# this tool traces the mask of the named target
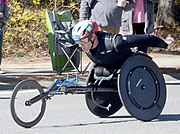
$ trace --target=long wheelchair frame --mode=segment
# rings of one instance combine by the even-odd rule
[[[11,99],[11,113],[13,118],[17,124],[23,127],[29,128],[37,124],[41,119],[44,113],[46,106],[46,101],[50,99],[53,95],[72,94],[85,94],[86,98],[86,102],[89,109],[94,115],[101,117],[107,117],[113,114],[119,110],[124,105],[128,112],[136,118],[143,121],[150,121],[159,116],[163,109],[165,104],[166,98],[166,91],[165,82],[163,77],[158,67],[152,60],[149,56],[138,54],[131,57],[113,74],[112,74],[107,77],[101,76],[96,76],[93,68],[90,73],[86,85],[75,85],[79,82],[77,74],[73,79],[68,74],[66,79],[55,79],[45,92],[40,84],[33,80],[25,80],[18,83],[13,92]],[[34,95],[29,98],[25,98],[26,102],[23,102],[23,108],[30,107],[37,103],[41,103],[40,106],[40,112],[36,118],[29,121],[25,121],[19,117],[18,111],[16,108],[16,102],[18,102],[18,95],[21,93],[25,94],[31,89],[37,89],[39,93],[38,95]]]

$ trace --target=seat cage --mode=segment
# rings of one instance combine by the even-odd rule
[[[83,73],[87,70],[82,70],[82,51],[80,47],[75,43],[71,36],[71,30],[72,28],[75,24],[73,17],[70,11],[68,10],[66,11],[58,12],[52,11],[54,12],[46,12],[46,22],[48,34],[49,48],[49,52],[51,57],[52,67],[58,74],[61,74],[63,72],[68,72],[75,71],[79,73]]]

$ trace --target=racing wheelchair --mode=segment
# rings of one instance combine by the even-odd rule
[[[42,118],[44,114],[46,107],[46,102],[51,99],[54,95],[65,95],[70,94],[85,93],[86,102],[88,109],[95,115],[99,117],[107,117],[112,115],[118,111],[123,105],[129,113],[134,117],[139,120],[144,121],[150,121],[154,119],[159,116],[163,109],[165,105],[166,99],[166,90],[165,81],[161,72],[159,68],[153,60],[147,54],[138,52],[134,52],[121,66],[119,69],[108,68],[101,66],[94,65],[89,73],[86,83],[86,85],[75,85],[78,81],[78,77],[77,75],[73,78],[68,75],[66,79],[55,79],[46,91],[37,81],[31,80],[24,80],[17,84],[13,92],[10,105],[11,107],[11,113],[14,120],[17,124],[23,127],[28,128],[32,127],[38,123]],[[23,114],[25,110],[27,114]]]

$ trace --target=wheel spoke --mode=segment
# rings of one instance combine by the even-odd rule
[[[30,106],[26,106],[25,103],[27,101],[40,94],[44,92],[42,88],[36,81],[30,80],[25,80],[19,83],[18,83],[13,92],[11,99],[11,113],[13,118],[17,124],[23,127],[31,127],[37,124],[41,119],[44,114],[46,106],[46,105],[45,101],[41,100]]]

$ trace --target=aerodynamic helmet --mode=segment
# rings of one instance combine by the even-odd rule
[[[80,43],[87,43],[91,38],[93,33],[97,32],[98,30],[98,26],[96,22],[91,20],[84,20],[80,22],[75,25],[72,30],[72,38],[73,38],[75,42],[79,44]]]

